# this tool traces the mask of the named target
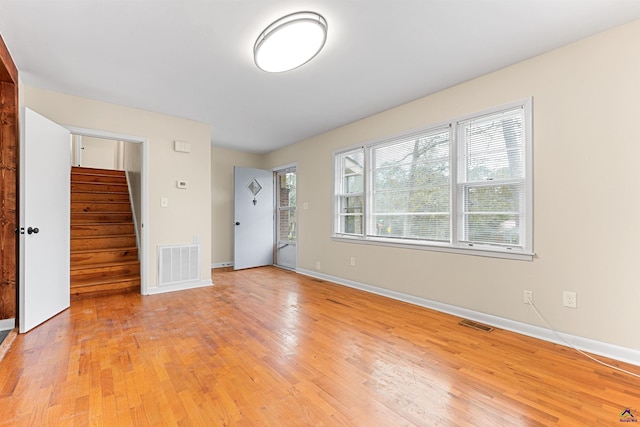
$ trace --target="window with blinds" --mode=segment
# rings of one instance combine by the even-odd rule
[[[446,128],[432,130],[395,142],[372,147],[371,152],[372,161],[371,224],[368,230],[369,235],[419,240],[450,241],[450,191],[449,172],[451,131],[448,125]]]
[[[522,248],[525,215],[525,164],[524,111],[522,107],[479,118],[463,121],[458,124],[460,169],[458,182],[461,201],[460,240],[465,243],[497,245]]]
[[[335,154],[335,206],[334,237],[343,237],[358,241],[411,245],[455,252],[463,251],[522,254],[521,259],[531,259],[532,251],[531,98],[513,104],[398,137],[376,142]]]

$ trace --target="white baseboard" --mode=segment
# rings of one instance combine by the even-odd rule
[[[441,312],[487,324],[495,327],[561,345],[566,346],[565,342],[563,342],[549,329],[475,311],[418,297],[378,287],[328,275],[305,269],[295,269],[298,273],[353,288],[431,309]],[[640,350],[633,349],[561,332],[557,334],[568,343],[583,351],[595,354],[631,364],[640,366]]]
[[[232,267],[234,264],[234,263],[230,261],[230,262],[212,263],[211,266],[212,269],[228,267]]]
[[[15,328],[15,318],[9,318],[11,319],[6,319],[0,320],[0,331],[11,330]]]
[[[213,286],[212,279],[207,279],[209,280],[194,281],[161,286],[151,287],[147,288],[147,295],[151,295],[164,293],[184,290],[209,286]]]

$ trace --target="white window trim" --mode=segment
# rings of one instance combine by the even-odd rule
[[[334,179],[333,198],[333,235],[345,236],[348,238],[364,239],[366,227],[364,223],[367,219],[368,215],[367,196],[367,178],[366,173],[363,173],[363,191],[355,193],[348,193],[348,197],[362,197],[363,201],[362,212],[360,215],[351,215],[353,216],[361,216],[363,225],[363,234],[349,233],[342,233],[339,231],[342,218],[347,215],[342,215],[339,209],[341,205],[340,198],[347,194],[342,191],[343,183],[342,167],[338,168],[337,162],[338,156],[361,149],[364,153],[365,147],[361,145],[357,145],[333,153],[333,175]],[[366,156],[363,156],[363,172],[366,172],[368,168]],[[340,193],[336,190],[340,188]]]
[[[363,244],[414,249],[459,254],[528,261],[532,261],[535,256],[533,247],[533,127],[532,96],[476,113],[463,116],[442,123],[386,138],[333,151],[333,175],[334,179],[333,198],[333,222],[332,240],[338,242]],[[469,244],[460,240],[460,219],[457,174],[459,166],[458,151],[458,122],[493,114],[522,106],[525,118],[524,134],[525,138],[525,228],[522,247],[495,246],[488,244]],[[367,229],[370,225],[369,210],[371,201],[368,188],[372,173],[368,160],[370,147],[378,146],[446,125],[450,125],[453,130],[453,138],[450,148],[450,175],[455,182],[450,184],[451,197],[450,201],[451,233],[451,242],[415,241],[399,238],[367,236]],[[337,190],[341,183],[341,173],[337,168],[337,157],[343,154],[358,149],[364,149],[365,171],[363,197],[363,236],[339,232],[340,216],[338,211],[339,203]]]

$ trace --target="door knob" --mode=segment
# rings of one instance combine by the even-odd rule
[[[36,227],[37,228],[28,227],[27,232],[29,234],[35,234],[39,233],[39,229]]]
[[[238,222],[237,220],[235,223],[236,226],[239,226],[240,224],[239,220]]]

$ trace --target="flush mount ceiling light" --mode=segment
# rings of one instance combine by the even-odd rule
[[[280,18],[267,27],[259,36],[254,46],[254,61],[259,68],[268,72],[281,72],[294,69],[306,63],[318,54],[325,44],[327,33],[327,21],[320,15],[313,12],[298,12]]]

